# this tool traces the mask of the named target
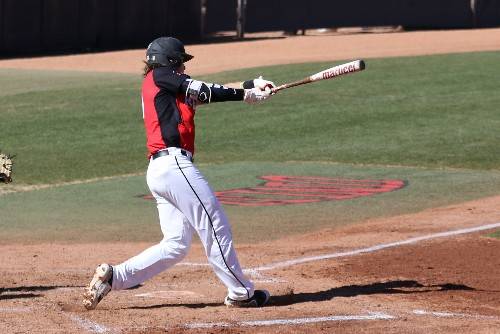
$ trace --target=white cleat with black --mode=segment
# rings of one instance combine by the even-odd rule
[[[224,304],[229,307],[262,307],[268,303],[270,297],[270,293],[266,290],[254,290],[254,294],[251,298],[244,300],[233,300],[227,296],[225,299]]]
[[[95,309],[98,303],[108,294],[111,289],[111,285],[113,274],[113,269],[111,265],[107,264],[100,264],[96,269],[93,277],[89,285],[85,288],[83,304],[87,310],[91,310]]]

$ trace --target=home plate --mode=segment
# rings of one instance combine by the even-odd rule
[[[203,295],[192,291],[182,290],[162,290],[158,291],[155,291],[146,293],[136,294],[135,297],[154,298],[174,299],[178,298],[179,299],[187,297],[203,297]]]

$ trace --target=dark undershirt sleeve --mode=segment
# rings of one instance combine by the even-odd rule
[[[246,80],[248,81],[244,81],[242,85],[244,89],[250,89],[254,88],[254,81],[252,80]]]
[[[162,89],[166,90],[175,95],[180,91],[182,84],[190,77],[184,74],[179,74],[170,69],[166,67],[161,67],[153,70],[153,78],[156,85]]]
[[[240,89],[228,88],[224,86],[215,85],[211,87],[210,88],[212,93],[211,102],[237,101],[242,101],[244,96],[244,89]]]
[[[216,84],[207,83],[199,81],[189,79],[184,81],[181,86],[180,91],[184,94],[196,99],[200,103],[212,103],[216,102],[237,101],[242,101],[244,97],[244,89],[240,89],[228,88],[224,86]]]

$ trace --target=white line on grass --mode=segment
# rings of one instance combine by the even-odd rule
[[[326,322],[354,321],[371,320],[386,320],[395,319],[395,317],[387,314],[376,312],[370,312],[366,315],[345,315],[321,317],[307,318],[282,319],[262,320],[243,321],[234,323],[224,322],[189,323],[185,325],[186,328],[195,329],[222,327],[245,327],[252,326],[257,327],[279,325],[297,325],[313,323]]]
[[[113,176],[109,176],[93,178],[89,179],[77,180],[65,182],[50,184],[28,185],[11,185],[4,189],[0,189],[0,196],[14,193],[35,191],[45,189],[54,188],[73,185],[77,185],[98,182],[118,179],[123,178],[131,177],[144,175],[144,173],[128,173],[130,174],[125,174]]]
[[[265,271],[315,261],[327,259],[345,257],[374,252],[380,250],[404,245],[413,244],[422,241],[452,236],[477,232],[496,228],[500,228],[500,223],[493,224],[486,225],[469,228],[450,231],[433,234],[412,238],[405,240],[385,244],[381,244],[369,247],[343,252],[333,253],[316,256],[299,258],[294,259],[281,262],[278,262],[255,268],[253,270],[261,271]]]

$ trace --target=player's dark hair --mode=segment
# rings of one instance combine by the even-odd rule
[[[143,77],[146,77],[149,72],[156,68],[164,66],[160,64],[149,64],[145,61],[143,61],[145,65],[143,71]]]

